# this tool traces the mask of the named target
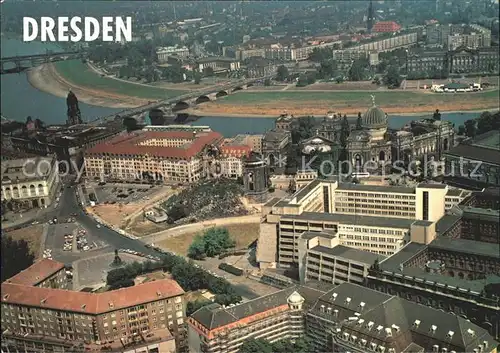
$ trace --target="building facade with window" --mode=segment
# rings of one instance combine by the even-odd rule
[[[201,308],[189,318],[190,342],[190,351],[204,353],[214,352],[223,353],[235,353],[245,340],[251,338],[262,338],[271,342],[275,342],[284,339],[293,339],[305,334],[313,344],[313,351],[324,352],[370,352],[379,353],[428,352],[471,352],[481,347],[480,351],[496,353],[497,341],[485,330],[455,314],[420,305],[393,295],[377,292],[368,288],[349,283],[344,283],[332,288],[325,289],[302,286],[294,286],[242,304],[224,308],[214,304]]]
[[[49,206],[54,200],[59,184],[59,170],[57,161],[55,157],[43,157],[37,156],[33,158],[17,159],[2,161],[1,171],[2,185],[2,200],[11,204],[12,209],[22,208],[29,209]]]
[[[50,350],[81,352],[91,350],[123,352],[140,348],[140,352],[157,353],[182,351],[187,345],[187,337],[184,292],[174,280],[160,280],[102,293],[79,292],[57,288],[41,286],[24,281],[19,281],[18,275],[1,284],[2,306],[1,322],[2,330],[2,351],[43,352]]]

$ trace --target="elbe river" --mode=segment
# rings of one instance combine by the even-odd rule
[[[30,85],[24,72],[19,74],[7,74],[1,76],[1,105],[0,110],[3,116],[9,119],[24,121],[27,116],[40,119],[47,124],[60,124],[66,121],[66,104],[65,99],[40,91]],[[274,118],[244,118],[210,117],[206,116],[197,120],[193,125],[207,125],[226,136],[233,136],[239,133],[262,133],[274,126]],[[19,40],[1,38],[1,57],[38,54],[45,53],[47,49],[56,52],[61,50],[57,45],[50,43],[33,42],[25,43]],[[80,103],[80,109],[85,120],[90,120],[102,116],[106,116],[121,110],[119,109],[101,107]],[[451,121],[457,127],[469,119],[477,117],[480,113],[442,113],[442,119]],[[416,116],[397,116],[390,116],[389,123],[390,127],[399,128],[408,122],[420,118]]]

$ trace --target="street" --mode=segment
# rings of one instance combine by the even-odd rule
[[[65,188],[60,198],[60,207],[52,213],[48,215],[47,219],[56,217],[59,219],[69,218],[72,214],[76,214],[76,221],[92,235],[108,245],[106,248],[94,250],[86,253],[65,253],[55,259],[63,260],[68,265],[74,261],[114,251],[116,249],[129,249],[149,255],[158,256],[158,254],[155,250],[148,248],[139,240],[134,240],[126,237],[104,226],[97,228],[98,223],[84,212],[79,204],[75,194],[76,189],[72,188]],[[247,299],[253,299],[261,295],[254,292],[253,287],[258,283],[248,278],[245,284],[237,283],[242,281],[241,277],[237,279],[221,270],[213,268],[212,271],[227,277],[234,286],[238,294]],[[48,244],[55,244],[49,242],[53,241],[50,234],[47,237]],[[270,290],[275,290],[271,287]]]

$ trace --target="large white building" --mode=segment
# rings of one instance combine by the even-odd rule
[[[1,168],[2,201],[6,201],[13,208],[26,208],[45,207],[51,204],[56,193],[59,183],[58,165],[55,157],[35,157],[36,158],[13,159],[15,160],[2,161]]]
[[[158,59],[159,63],[163,63],[167,62],[169,57],[174,56],[180,58],[185,58],[189,56],[189,49],[186,47],[170,46],[172,47],[161,47],[157,48],[156,52]]]
[[[341,183],[336,180],[318,180],[310,183],[291,196],[283,199],[274,198],[263,206],[260,233],[257,251],[257,260],[262,268],[278,266],[283,267],[297,266],[300,262],[300,249],[308,248],[309,233],[313,232],[321,238],[325,248],[334,248],[339,245],[386,256],[396,253],[410,241],[427,244],[436,236],[436,222],[445,215],[445,210],[457,205],[467,196],[467,192],[459,192],[443,184],[420,184],[415,187],[383,186]]]

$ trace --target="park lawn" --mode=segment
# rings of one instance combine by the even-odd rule
[[[463,102],[468,99],[489,101],[498,103],[498,90],[487,91],[472,93],[444,94],[432,93],[406,92],[398,90],[381,92],[377,91],[352,91],[348,92],[342,91],[318,92],[305,90],[303,91],[275,91],[263,92],[241,91],[218,100],[216,104],[227,105],[243,105],[270,104],[277,101],[295,103],[300,102],[323,101],[353,103],[359,103],[364,101],[368,104],[371,103],[371,95],[375,96],[376,104],[380,106],[395,105],[405,105],[409,103],[415,104],[422,103],[428,105],[443,103]]]
[[[40,253],[41,244],[43,231],[43,225],[38,223],[38,225],[30,226],[5,233],[3,234],[15,240],[25,240],[28,244],[31,253],[34,255],[35,259],[39,257]]]
[[[247,247],[260,236],[259,235],[260,223],[247,223],[245,224],[222,226],[222,228],[228,229],[230,235],[236,242],[236,248],[238,249]],[[192,233],[188,233],[173,237],[170,238],[158,243],[158,246],[162,248],[183,256],[187,256],[189,247],[193,241],[197,234],[202,234],[202,232],[196,232]]]
[[[184,90],[169,89],[140,85],[121,81],[106,77],[102,77],[89,68],[86,64],[78,60],[68,60],[54,63],[57,72],[66,80],[80,87],[99,90],[104,90],[108,92],[129,96],[150,99],[165,99],[181,95],[188,92]]]

